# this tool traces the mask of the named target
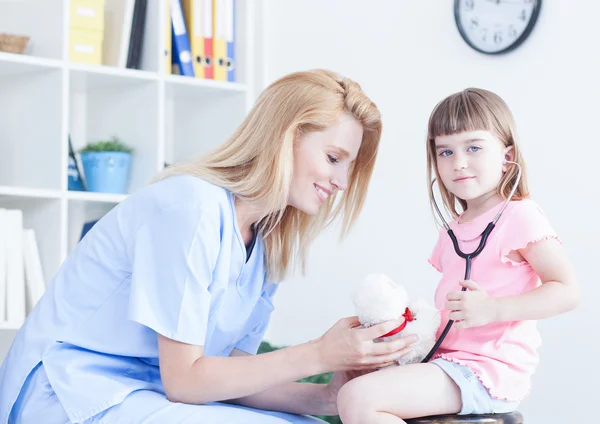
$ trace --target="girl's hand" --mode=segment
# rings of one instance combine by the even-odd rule
[[[497,320],[498,314],[498,305],[496,299],[488,296],[478,283],[471,280],[464,281],[460,280],[460,285],[467,288],[467,291],[449,292],[447,295],[447,301],[445,304],[445,308],[450,311],[449,318],[455,321],[455,327],[462,329],[472,327],[481,326]]]
[[[410,345],[418,339],[415,335],[384,342],[375,342],[374,340],[403,324],[404,319],[389,321],[366,328],[359,328],[360,323],[357,317],[351,317],[340,320],[316,341],[318,349],[319,361],[323,372],[340,371],[367,371],[394,364],[396,360],[400,358],[410,351]]]

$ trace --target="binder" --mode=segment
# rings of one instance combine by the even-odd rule
[[[204,41],[204,79],[214,79],[214,64],[213,31],[213,0],[202,0],[202,37]]]
[[[227,0],[213,0],[213,25],[214,65],[214,80],[227,81],[227,43],[226,24]]]
[[[145,34],[145,26],[147,6],[147,0],[135,0],[130,37],[126,67],[132,69],[141,69],[141,53],[143,46],[143,42]]]
[[[195,75],[192,60],[190,43],[182,9],[181,0],[171,0],[172,33],[173,41],[173,54],[175,62],[181,75],[194,77]]]
[[[203,3],[208,0],[182,0],[182,4],[184,13],[185,20],[189,36],[195,75],[196,78],[205,78],[205,45],[203,35]]]
[[[226,31],[227,53],[227,59],[226,63],[227,71],[227,81],[232,82],[236,82],[235,63],[235,37],[236,33],[235,29],[236,21],[236,8],[237,10],[236,0],[226,0],[226,6],[227,10],[226,17]]]
[[[164,13],[163,29],[164,33],[164,50],[163,55],[164,67],[163,72],[167,74],[172,74],[172,34],[171,11],[170,12],[171,4],[171,0],[165,0]]]
[[[68,157],[68,190],[81,191],[86,191],[86,189],[82,171],[78,162],[72,145],[71,137],[69,133],[68,140],[68,146],[69,150]]]

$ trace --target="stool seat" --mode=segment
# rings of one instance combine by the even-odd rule
[[[407,424],[462,424],[466,423],[473,424],[523,424],[523,416],[518,412],[511,412],[513,413],[493,414],[471,415],[443,415],[409,419],[405,420]]]

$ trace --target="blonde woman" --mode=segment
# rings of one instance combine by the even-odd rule
[[[227,142],[201,160],[168,168],[150,185],[133,194],[98,222],[69,256],[42,299],[21,328],[0,371],[0,423],[63,423],[67,422],[136,423],[228,422],[259,423],[311,422],[309,415],[337,415],[336,399],[339,388],[350,379],[352,370],[367,370],[391,364],[409,348],[406,340],[375,344],[372,340],[398,326],[398,321],[358,330],[356,318],[342,319],[316,341],[260,355],[255,355],[273,309],[272,299],[278,283],[295,264],[303,265],[311,240],[335,218],[342,218],[344,231],[349,229],[361,210],[372,173],[381,133],[380,112],[355,82],[323,70],[291,74],[273,83],[263,92],[251,112]],[[302,377],[337,370],[328,386],[293,383]]]

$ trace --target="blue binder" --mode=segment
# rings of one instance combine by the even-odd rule
[[[230,82],[235,82],[236,78],[235,65],[236,67],[235,58],[235,46],[236,32],[235,28],[236,24],[236,8],[237,10],[236,0],[230,0],[229,6],[231,9],[229,12],[231,15],[227,18],[229,22],[227,24],[229,28],[227,36],[227,68],[228,66],[227,75],[227,80]]]
[[[192,59],[191,48],[187,30],[183,13],[182,5],[180,0],[172,0],[171,3],[172,29],[172,34],[173,52],[175,63],[178,67],[181,75],[195,77]]]

